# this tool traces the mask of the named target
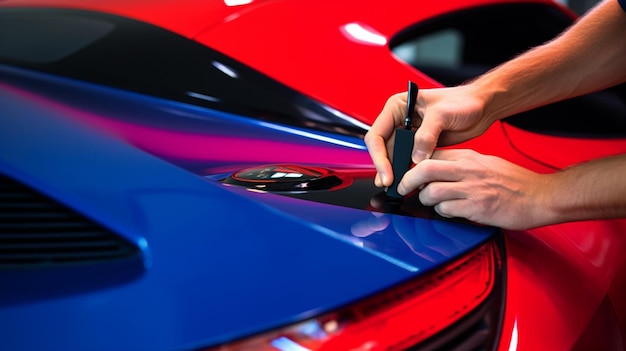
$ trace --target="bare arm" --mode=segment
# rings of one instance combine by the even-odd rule
[[[416,134],[413,155],[414,164],[431,156],[436,145],[449,145],[458,143],[480,135],[496,120],[545,104],[594,91],[626,81],[626,43],[624,39],[626,32],[626,15],[615,0],[606,0],[598,5],[560,36],[498,67],[468,84],[451,88],[421,90],[418,96],[417,112],[422,118],[421,126]],[[389,158],[393,145],[393,130],[402,124],[406,93],[391,96],[381,113],[365,137],[365,141],[377,171],[376,186],[390,186],[393,180]]]
[[[549,200],[550,210],[554,212],[554,218],[558,220],[552,222],[561,222],[579,220],[626,217],[626,154],[591,161],[570,168],[550,176],[553,187],[551,199]]]
[[[606,88],[626,81],[626,44],[624,40],[626,33],[626,14],[620,7],[616,0],[607,0],[602,2],[557,38],[524,54],[477,79],[472,85],[476,92],[485,96],[484,118],[493,121],[539,106]]]
[[[524,229],[570,221],[626,217],[626,154],[587,162],[553,174],[538,174],[497,157],[484,155],[468,150],[434,150],[436,145],[450,145],[470,139],[483,133],[494,121],[532,108],[595,91],[626,81],[626,14],[615,0],[604,0],[560,36],[496,68],[468,84],[451,88],[422,90],[418,96],[417,111],[423,122],[416,134],[413,160],[417,165],[405,174],[398,187],[398,193],[405,194],[421,188],[419,199],[426,205],[432,205],[443,216],[462,217],[481,223],[511,229]],[[389,186],[393,180],[388,155],[393,146],[393,130],[402,123],[406,94],[397,94],[390,98],[365,139],[378,173],[375,181],[378,186]]]

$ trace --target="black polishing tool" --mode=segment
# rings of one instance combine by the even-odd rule
[[[403,196],[397,193],[397,187],[404,174],[410,169],[412,162],[411,155],[414,143],[414,136],[415,132],[412,128],[412,123],[418,91],[418,85],[409,80],[408,87],[408,95],[404,127],[396,129],[395,134],[394,148],[392,161],[393,177],[393,184],[388,188],[386,193],[389,198],[399,199]]]

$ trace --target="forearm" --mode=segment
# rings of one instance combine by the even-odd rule
[[[570,168],[560,172],[546,176],[548,180],[542,203],[546,204],[546,213],[552,218],[551,222],[556,223],[570,221],[626,217],[626,154],[617,156],[590,161]]]
[[[617,0],[608,0],[599,5],[577,23],[557,38],[541,46],[535,48],[485,74],[471,84],[476,94],[482,95],[485,101],[484,112],[485,118],[494,121],[532,108],[595,91],[626,81],[626,66],[623,61],[626,56],[626,46],[623,41],[626,30],[626,15],[617,4]]]

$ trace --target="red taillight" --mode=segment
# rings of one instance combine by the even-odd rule
[[[454,323],[474,309],[488,297],[494,286],[496,258],[496,244],[489,243],[445,267],[415,281],[410,282],[354,304],[309,320],[277,330],[206,350],[208,351],[245,350],[255,351],[260,350],[336,350],[340,351],[403,350],[421,342]]]

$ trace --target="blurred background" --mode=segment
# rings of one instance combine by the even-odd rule
[[[564,4],[569,7],[573,10],[578,14],[580,15],[584,13],[589,9],[599,2],[599,0],[556,0],[559,2]]]

